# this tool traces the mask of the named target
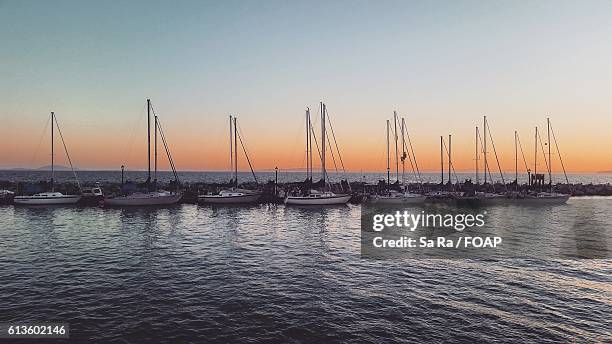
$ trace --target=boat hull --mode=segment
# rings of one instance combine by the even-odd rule
[[[177,203],[182,199],[182,194],[171,194],[167,195],[163,195],[151,197],[134,197],[126,196],[110,198],[104,198],[104,205],[109,206],[127,207],[132,206],[151,206],[172,205]]]
[[[305,197],[291,196],[286,197],[284,203],[288,205],[337,205],[346,204],[350,200],[351,196],[350,194],[348,195],[344,195],[326,196],[318,198],[309,197]]]
[[[95,205],[99,205],[101,201],[105,200],[104,199],[104,196],[83,196],[79,202],[79,204],[89,206]]]
[[[215,204],[232,204],[255,203],[260,199],[262,195],[261,193],[254,193],[256,194],[236,195],[230,196],[208,195],[202,195],[198,196],[198,203]]]
[[[1,195],[0,198],[0,205],[11,204],[13,203],[13,200],[14,196],[12,195]]]
[[[377,197],[373,197],[369,199],[370,203],[375,204],[417,204],[424,203],[428,198],[424,196],[416,197],[389,197],[379,196]]]
[[[561,195],[563,196],[541,197],[534,197],[518,198],[508,199],[512,204],[539,205],[553,205],[566,204],[569,199],[570,195]]]
[[[16,205],[70,205],[78,203],[82,197],[78,196],[65,195],[67,196],[55,197],[47,197],[25,196],[20,196],[14,197],[13,202]]]
[[[509,198],[505,197],[476,197],[476,203],[482,205],[501,205],[510,203]]]

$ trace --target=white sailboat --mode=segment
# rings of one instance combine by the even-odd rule
[[[569,200],[570,196],[569,194],[554,192],[552,182],[551,133],[552,129],[549,118],[547,118],[547,133],[548,159],[546,159],[546,153],[542,152],[547,166],[549,181],[549,191],[537,191],[526,193],[516,193],[510,196],[510,199],[518,203],[523,204],[535,205],[539,204],[546,205],[564,204]],[[535,137],[534,175],[537,176],[537,164],[538,142],[542,143],[536,126]],[[566,181],[569,185],[569,181],[562,161],[560,159]],[[554,133],[552,132],[559,157],[561,159],[561,157]]]
[[[104,198],[104,204],[110,206],[149,206],[172,205],[178,203],[182,197],[182,194],[165,191],[155,191],[153,192],[138,192],[128,195],[109,198]]]
[[[290,205],[339,205],[346,204],[350,200],[351,196],[350,194],[337,194],[333,192],[329,191],[322,191],[311,189],[306,194],[302,195],[288,195],[285,199],[285,204]]]
[[[233,189],[222,190],[218,193],[214,194],[203,194],[198,196],[198,201],[202,203],[231,204],[244,203],[253,203],[258,201],[262,197],[262,192],[258,191],[242,189],[232,188]]]
[[[80,190],[80,185],[70,159],[59,125],[55,116],[54,112],[51,112],[51,117],[50,119],[51,127],[51,192],[38,193],[30,196],[15,196],[13,199],[13,203],[17,205],[70,205],[78,203],[81,197],[80,195],[65,195],[60,192],[54,191],[54,128],[56,124],[61,138],[72,170]]]
[[[459,197],[464,193],[454,191],[444,190],[436,190],[434,191],[430,191],[425,194],[428,202],[436,202],[434,203],[443,202],[441,203],[454,202],[458,196]],[[440,136],[440,178],[440,186],[443,187],[444,185],[444,148],[445,148],[443,136]],[[452,187],[451,178],[451,173],[452,167],[449,154],[448,156],[449,160],[449,181],[448,185]]]
[[[487,117],[483,115],[483,138],[482,153],[484,161],[484,181],[483,186],[485,190],[481,192],[476,191],[473,196],[466,196],[469,197],[473,197],[476,202],[480,204],[493,205],[504,204],[508,202],[508,197],[504,194],[495,192],[493,183],[493,192],[487,191],[487,176],[489,176],[493,182],[488,162],[487,140],[490,139],[491,143],[498,167],[500,177],[504,186],[507,188],[496,151],[492,135],[488,124]],[[479,142],[480,138],[478,128],[476,126],[476,157],[475,161],[476,165],[476,188],[479,184],[479,171],[478,167],[479,155]]]
[[[328,139],[326,133],[326,109],[325,104],[320,103],[321,109],[321,150],[320,154],[321,162],[322,178],[324,186],[322,190],[317,190],[311,189],[302,193],[288,193],[283,202],[287,205],[306,205],[311,206],[334,205],[339,205],[346,204],[350,199],[352,195],[344,193],[337,194],[331,191],[327,183],[327,175],[325,157],[326,159],[326,140]],[[312,179],[312,141],[311,137],[312,129],[310,118],[310,111],[308,108],[306,117],[307,123],[307,137],[306,135],[308,156],[307,159],[307,165],[310,165],[308,173]]]
[[[107,206],[157,206],[172,205],[178,203],[182,198],[181,192],[176,192],[161,190],[153,190],[146,192],[138,192],[126,195],[104,197],[103,204]],[[175,166],[166,141],[165,136],[157,115],[154,118],[155,133],[154,138],[154,144],[155,172],[153,184],[156,188],[157,182],[157,141],[158,133],[161,138],[177,185],[179,181]],[[148,142],[147,147],[148,172],[148,176],[146,184],[148,188],[151,186],[151,114],[152,106],[149,98],[147,100],[147,138]]]
[[[379,194],[372,195],[368,198],[369,202],[375,204],[416,204],[425,202],[427,198],[425,195],[410,192],[405,186],[402,192],[388,189],[390,184],[390,164],[391,160],[390,155],[390,143],[389,139],[390,129],[390,123],[388,119],[386,123],[387,141],[387,189],[384,194],[378,195]],[[397,114],[394,110],[394,129],[395,151],[396,173],[396,180],[399,184],[399,163],[398,146],[397,123]],[[404,136],[405,126],[403,118],[402,119],[401,127],[402,131],[402,184],[405,185],[404,177],[404,172],[405,168],[404,163],[405,157],[407,156]]]
[[[407,192],[400,192],[391,190],[384,195],[373,195],[369,197],[369,202],[375,204],[419,204],[425,202],[427,198],[425,195],[418,194]]]
[[[67,205],[74,204],[78,203],[82,196],[76,195],[64,195],[59,192],[47,192],[35,194],[31,196],[16,196],[13,200],[14,204],[19,205]]]
[[[569,199],[570,195],[561,193],[549,192],[539,192],[535,193],[522,193],[510,196],[510,200],[514,201],[514,202],[519,204],[534,205],[546,205],[565,204]]]
[[[258,201],[263,194],[260,190],[238,189],[238,139],[244,151],[244,152],[254,178],[257,183],[257,178],[252,167],[248,154],[241,137],[237,129],[237,118],[230,116],[230,158],[233,169],[234,175],[233,181],[234,187],[227,189],[221,190],[217,193],[212,193],[202,194],[198,196],[198,202],[212,204],[235,204],[254,203]]]
[[[507,203],[508,199],[506,195],[502,194],[487,192],[476,192],[475,195],[475,199],[482,204],[494,205]]]

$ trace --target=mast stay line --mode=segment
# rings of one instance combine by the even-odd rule
[[[168,145],[165,139],[165,137],[163,129],[161,125],[161,121],[157,115],[151,103],[150,105],[150,109],[152,110],[153,114],[156,118],[156,126],[158,130],[159,128],[159,133],[163,144],[174,176],[176,181],[180,184],[180,182],[171,153]]]
[[[557,152],[559,159],[561,163],[566,181],[567,184],[570,185],[569,181],[564,165],[560,152],[560,150],[555,136],[553,126],[552,128],[552,124],[550,124],[551,131]]]
[[[70,156],[68,152],[67,147],[62,134],[59,124],[55,115],[53,117],[57,126],[58,132],[62,141],[65,152],[71,168],[73,174],[77,183],[78,188],[82,193],[82,189],[76,173],[73,166]]]
[[[346,172],[342,157],[340,153],[339,146],[338,146],[334,131],[332,123],[328,112],[326,111],[327,112],[326,116],[331,129],[332,135],[336,149],[343,171],[343,173],[347,173]]]
[[[159,130],[160,136],[164,145],[165,150],[167,154],[169,162],[173,172],[176,181],[180,183],[180,182],[177,171],[176,170],[175,165],[165,138],[164,132],[161,126],[159,119],[158,119],[157,123]]]
[[[238,127],[237,136],[243,149],[245,155],[251,171],[253,176],[256,183],[259,184],[259,183],[253,168],[248,154],[245,146],[242,139],[242,135],[239,133],[241,132],[240,127]]]
[[[507,186],[504,179],[503,173],[502,173],[500,164],[496,150],[492,134],[491,133],[490,126],[489,128],[488,122],[485,122],[491,142],[496,160],[500,174],[502,181],[506,190],[507,192]]]
[[[321,151],[319,147],[317,139],[316,134],[314,131],[314,129],[312,126],[312,122],[310,128],[311,129],[311,133],[314,139],[315,145],[317,149],[317,151],[322,162],[322,156]],[[331,183],[329,181],[328,174],[326,170],[325,172],[325,176],[323,177],[328,185],[331,187]]]

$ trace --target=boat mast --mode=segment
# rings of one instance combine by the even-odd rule
[[[396,180],[399,184],[399,168],[398,149],[398,143],[397,124],[397,114],[395,110],[394,113],[394,130],[395,148],[395,152],[396,172]]]
[[[232,115],[229,115],[229,140],[230,146],[229,144],[230,152],[230,171],[234,170],[233,169],[234,162],[233,155],[233,129],[232,131],[233,126],[233,122]]]
[[[310,177],[310,148],[310,117],[309,108],[307,108],[306,111],[306,159],[307,167],[306,171],[307,175],[307,181]]]
[[[452,179],[451,174],[452,170],[451,153],[451,134],[449,134],[448,154],[448,178],[449,184],[452,184]]]
[[[390,182],[390,143],[389,138],[390,124],[388,119],[386,122],[387,126],[386,129],[387,137],[387,190],[389,190]]]
[[[479,140],[479,135],[478,128],[476,125],[475,132],[475,177],[476,185],[480,184],[479,183],[479,166],[478,162],[479,158],[479,144],[478,146]]]
[[[155,127],[154,134],[154,179],[155,185],[157,182],[158,160],[158,147],[157,143],[158,131],[158,119],[157,115],[154,115],[154,123]]]
[[[150,183],[151,179],[151,141],[150,118],[150,111],[151,107],[150,103],[150,99],[147,99],[147,148],[148,170],[148,174],[147,185]]]
[[[440,136],[440,154],[441,162],[440,160],[441,166],[441,184],[444,184],[444,172],[443,168],[444,164],[443,157],[443,136]]]
[[[517,141],[518,135],[516,129],[515,131],[515,175],[516,191],[518,191],[518,150]]]
[[[550,191],[552,194],[552,166],[551,151],[550,130],[550,120],[547,116],[547,130],[548,150],[548,163],[549,181],[549,185]]]
[[[51,191],[54,192],[54,112],[51,112],[51,175],[52,173],[51,180]]]
[[[401,158],[402,164],[402,185],[405,185],[405,159],[407,155],[406,153],[405,134],[405,121],[403,117],[401,120],[401,126],[402,146],[402,154]]]
[[[487,146],[487,129],[486,116],[483,115],[483,121],[484,141],[483,145],[484,165],[484,181],[483,185],[487,185],[487,173],[488,169],[487,156],[487,150],[486,152]]]
[[[325,189],[326,173],[326,160],[325,162],[326,154],[326,148],[325,144],[326,138],[325,117],[325,104],[321,102],[321,127],[322,135],[321,139],[322,143],[321,154],[322,167],[321,165],[322,173],[322,178],[324,183],[324,187]]]
[[[312,123],[312,119],[309,107],[308,110],[308,137],[309,145],[308,149],[310,168],[310,182],[312,185],[313,177],[313,153],[312,146],[313,148],[312,142],[313,132]]]
[[[237,139],[237,119],[235,116],[233,119],[233,125],[234,145],[234,162],[235,186],[237,189],[238,185],[238,160]]]
[[[535,130],[535,137],[534,144],[535,148],[534,163],[534,176],[536,184],[537,186],[537,155],[538,149],[537,145],[538,141],[538,128],[536,125]]]

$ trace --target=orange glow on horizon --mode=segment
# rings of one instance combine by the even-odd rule
[[[130,146],[130,137],[107,137],[101,132],[83,133],[74,128],[63,130],[73,162],[81,169],[118,169],[122,164],[131,170],[146,170],[146,144],[141,137],[133,138]],[[186,128],[182,131],[173,128],[166,133],[174,160],[179,170],[200,171],[229,170],[229,144],[224,132],[205,137]],[[281,170],[305,170],[305,146],[302,137],[278,136],[261,134],[256,136],[249,132],[247,146],[255,170],[270,171],[277,167]],[[3,168],[16,167],[34,168],[50,164],[48,137],[44,137],[36,154],[38,139],[26,133],[25,128],[19,133],[12,131],[0,143],[0,156]],[[370,141],[349,136],[344,133],[338,138],[343,161],[348,172],[386,172],[386,143],[384,138]],[[595,172],[612,170],[609,154],[604,160],[604,152],[585,149],[588,144],[575,144],[579,142],[587,142],[594,139],[587,137],[580,138],[576,137],[573,145],[567,140],[559,144],[567,172]],[[420,170],[434,172],[440,170],[440,159],[439,136],[420,133],[413,143]],[[453,135],[452,152],[453,164],[456,171],[474,171],[474,148],[473,139],[467,135]],[[503,171],[515,171],[513,138],[503,140],[499,139],[496,147]],[[533,144],[525,137],[524,152],[529,168],[533,170]],[[68,165],[61,143],[57,138],[56,145],[56,164]],[[161,142],[159,146],[159,170],[168,170],[169,166]],[[493,174],[498,169],[492,150],[488,156],[490,169]],[[555,151],[553,154],[553,172],[563,171]],[[239,156],[239,170],[249,170],[241,150]],[[539,170],[546,170],[541,152],[539,152]],[[525,171],[525,165],[519,152],[519,171]],[[334,169],[332,157],[328,150],[328,169]],[[395,160],[392,147],[391,170],[395,171]],[[448,169],[446,152],[444,158],[444,169]],[[316,169],[320,167],[319,159],[314,159]],[[405,171],[412,171],[407,159]],[[480,166],[482,171],[483,162],[481,157]]]

